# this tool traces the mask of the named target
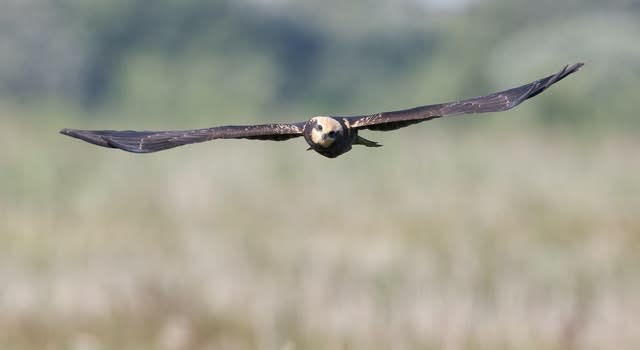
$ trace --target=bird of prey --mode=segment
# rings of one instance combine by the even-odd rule
[[[171,131],[127,131],[62,129],[61,133],[102,147],[115,148],[134,153],[150,153],[188,144],[196,143],[218,139],[249,139],[281,141],[303,136],[311,149],[328,158],[334,158],[351,150],[352,145],[362,145],[368,147],[380,147],[378,143],[364,138],[357,133],[361,130],[389,131],[436,118],[466,114],[506,111],[539,94],[555,83],[580,69],[584,63],[577,63],[563,68],[557,73],[524,85],[484,96],[460,100],[453,102],[422,106],[404,110],[352,116],[316,116],[306,121],[294,123],[280,123],[249,125],[233,125],[191,130]]]

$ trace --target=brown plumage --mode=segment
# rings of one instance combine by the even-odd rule
[[[268,124],[239,126],[223,126],[201,129],[177,131],[127,131],[62,129],[61,133],[103,147],[116,148],[135,153],[146,153],[159,151],[183,145],[219,139],[251,139],[280,141],[303,136],[312,149],[329,158],[334,158],[350,150],[353,144],[371,147],[379,147],[377,143],[365,139],[358,135],[358,131],[364,129],[379,131],[389,131],[436,118],[465,114],[506,111],[539,94],[555,83],[580,69],[584,63],[578,63],[565,67],[557,73],[518,87],[484,96],[446,103],[423,106],[404,110],[354,116],[316,116],[305,122]]]

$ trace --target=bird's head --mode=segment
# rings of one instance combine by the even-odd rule
[[[316,116],[309,120],[308,127],[310,128],[309,135],[309,139],[314,144],[326,148],[330,147],[334,143],[337,138],[343,134],[343,126],[335,119],[330,117],[320,116]]]

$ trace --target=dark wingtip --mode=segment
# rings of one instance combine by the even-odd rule
[[[571,64],[567,64],[564,69],[565,71],[569,71],[573,72],[576,71],[586,64],[583,62],[577,62],[579,63]]]
[[[86,130],[82,130],[64,128],[64,129],[60,130],[61,134],[82,140],[90,143],[96,145],[104,147],[113,148],[113,146],[106,139],[99,135],[94,132]]]
[[[573,71],[577,71],[579,69],[586,64],[583,62],[579,62],[577,63],[576,63],[570,66]],[[569,65],[568,66],[569,68]]]
[[[61,134],[76,138],[95,145],[108,148],[114,148],[133,153],[149,153],[171,148],[185,144],[186,143],[172,142],[173,138],[176,136],[176,132],[135,131],[94,130],[81,130],[64,128],[66,129],[59,130]],[[180,130],[177,135],[184,134]],[[146,140],[143,147],[143,140]]]
[[[59,131],[59,133],[65,135],[70,136],[74,137],[73,136],[76,131],[77,130],[65,128]]]
[[[558,73],[553,77],[556,78],[553,82],[559,81],[560,80],[572,73],[577,72],[580,68],[584,66],[584,62],[580,62],[572,65],[567,65]]]
[[[538,95],[554,84],[571,74],[578,71],[585,63],[580,62],[570,65],[566,65],[562,70],[555,74],[539,80],[533,83],[529,91],[520,102],[525,99],[528,99]]]
[[[572,65],[567,65],[560,71],[554,75],[551,76],[543,80],[547,80],[544,83],[545,87],[547,87],[563,79],[569,75],[573,73],[578,71],[583,65],[584,67],[584,63],[580,62],[581,63],[576,63]]]

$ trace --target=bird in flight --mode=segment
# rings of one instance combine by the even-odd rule
[[[563,68],[557,73],[524,85],[484,96],[466,99],[453,102],[422,106],[404,110],[352,116],[316,116],[306,121],[294,123],[280,123],[249,125],[233,125],[191,130],[169,131],[127,131],[62,129],[61,133],[102,147],[115,148],[134,153],[151,153],[184,145],[219,139],[249,139],[282,141],[302,136],[313,150],[329,158],[334,158],[347,152],[355,145],[362,145],[368,147],[381,147],[378,143],[364,138],[357,133],[361,130],[389,131],[436,118],[466,114],[506,111],[539,94],[555,83],[580,69],[584,63],[577,63]]]

